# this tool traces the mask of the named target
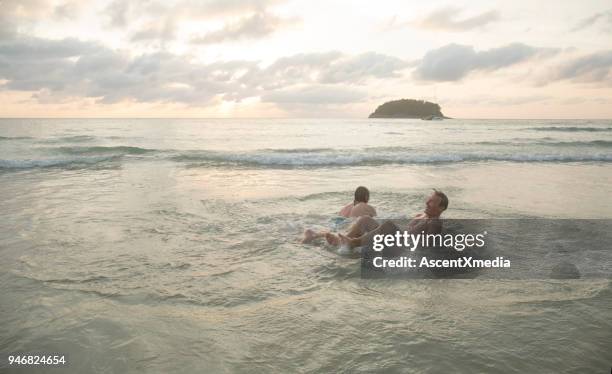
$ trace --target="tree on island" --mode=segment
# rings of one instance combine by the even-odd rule
[[[443,115],[440,107],[438,104],[422,100],[406,99],[400,99],[402,100],[389,101],[379,106],[373,113],[369,115],[369,118],[429,118],[433,117],[448,118]]]

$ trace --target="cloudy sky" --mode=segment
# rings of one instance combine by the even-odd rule
[[[609,0],[505,1],[426,1],[201,0],[76,1],[72,0],[0,0],[0,117],[365,117],[384,101],[401,98],[416,98],[438,101],[447,116],[471,118],[612,118],[612,4]]]

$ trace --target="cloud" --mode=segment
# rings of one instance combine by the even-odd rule
[[[13,38],[21,31],[27,30],[30,26],[34,26],[41,20],[45,20],[49,19],[63,21],[77,18],[87,3],[77,0],[61,0],[57,1],[43,0],[0,0],[0,40]]]
[[[603,24],[606,30],[609,31],[612,29],[612,9],[597,13],[580,21],[576,26],[572,28],[572,31],[579,31],[593,26],[598,24],[601,25]]]
[[[314,84],[310,85],[301,85],[293,87],[275,90],[264,93],[261,97],[262,104],[272,104],[293,116],[304,117],[327,117],[346,116],[347,111],[358,111],[363,109],[358,106],[363,104],[368,97],[368,93],[350,86],[325,84]]]
[[[264,102],[270,102],[284,104],[343,104],[356,102],[364,100],[368,95],[364,92],[350,88],[331,85],[311,85],[309,86],[303,86],[273,91],[262,95],[261,100]]]
[[[72,38],[57,40],[21,36],[7,41],[0,41],[0,90],[30,91],[35,99],[49,101],[54,98],[59,102],[69,97],[94,98],[101,103],[113,103],[125,100],[140,102],[169,102],[195,106],[204,106],[219,100],[238,102],[248,97],[261,97],[264,101],[287,104],[299,102],[307,106],[319,103],[340,104],[362,100],[366,94],[353,86],[368,79],[383,79],[395,77],[405,64],[401,59],[371,52],[355,56],[348,56],[335,51],[320,53],[301,54],[280,58],[266,67],[261,67],[259,62],[239,60],[205,63],[194,61],[192,57],[161,52],[149,53],[133,56],[128,51],[114,50],[99,43],[82,41]]]
[[[97,98],[100,102],[111,103],[123,100],[131,100],[145,102],[176,102],[191,105],[204,105],[216,96],[223,97],[229,93],[236,98],[252,96],[253,92],[249,87],[243,87],[235,76],[238,71],[254,68],[254,63],[245,61],[231,61],[222,63],[202,64],[194,63],[185,57],[164,53],[151,53],[133,57],[124,52],[112,50],[98,44],[82,42],[75,39],[51,40],[37,38],[15,39],[9,42],[0,42],[0,78],[7,81],[0,89],[27,91],[47,91],[60,99],[67,96]]]
[[[149,22],[142,28],[133,34],[130,39],[132,41],[136,41],[159,40],[166,41],[174,39],[176,34],[177,23],[175,19],[171,16],[162,19]]]
[[[413,24],[420,28],[447,31],[466,31],[481,27],[498,20],[500,15],[495,11],[487,11],[474,16],[461,19],[456,19],[462,10],[460,8],[452,7],[447,7],[435,11],[431,13],[423,19],[413,22]]]
[[[284,57],[278,59],[268,67],[268,70],[276,73],[281,72],[290,73],[291,70],[304,68],[308,69],[312,69],[327,65],[342,58],[343,54],[338,51],[330,51],[328,52],[302,53]]]
[[[297,84],[312,83],[318,82],[322,69],[339,60],[343,57],[342,53],[336,51],[313,53],[304,53],[280,58],[265,68],[261,68],[251,69],[241,78],[244,83],[254,87],[258,87],[264,90],[272,90]]]
[[[281,87],[304,83],[315,84],[360,84],[369,79],[383,79],[397,77],[399,72],[407,66],[406,62],[398,58],[377,53],[369,52],[354,56],[348,56],[336,51],[329,52],[301,54],[280,58],[265,69],[251,71],[244,79],[255,80],[265,89],[275,89]]]
[[[74,86],[78,79],[71,70],[74,65],[73,59],[86,54],[94,54],[98,49],[100,45],[82,42],[76,39],[70,38],[62,40],[48,40],[30,37],[10,40],[0,42],[0,77],[9,81],[1,87],[5,89],[31,91],[46,89],[54,91],[61,91],[69,87]]]
[[[99,44],[83,42],[74,38],[68,38],[61,40],[54,40],[31,37],[21,37],[23,38],[9,40],[0,42],[0,57],[9,59],[16,64],[20,61],[40,61],[42,62],[79,56],[83,54],[93,53],[101,47]]]
[[[508,96],[488,95],[476,95],[467,97],[445,99],[444,102],[448,104],[475,105],[498,106],[518,106],[527,104],[542,103],[548,102],[554,99],[554,97],[547,95]]]
[[[273,33],[280,27],[290,22],[280,18],[272,14],[264,12],[260,12],[241,19],[235,22],[226,24],[222,29],[200,36],[192,37],[191,42],[197,44],[211,44],[218,43],[230,40],[248,39],[252,39],[264,37]]]
[[[398,58],[372,52],[368,52],[352,57],[343,60],[328,66],[322,73],[321,81],[327,83],[354,82],[358,82],[368,77],[381,78],[390,78],[398,76],[397,72],[407,66],[406,62]]]
[[[244,14],[265,12],[270,7],[282,1],[278,0],[180,0],[171,2],[167,1],[145,0],[135,0],[131,1],[115,0],[108,4],[104,12],[111,27],[127,27],[131,23],[143,20],[151,22],[167,18],[178,20],[202,20],[245,15]]]
[[[175,12],[186,14],[194,18],[207,18],[224,17],[252,13],[263,12],[270,7],[276,4],[283,2],[285,0],[210,0],[206,1],[196,0],[186,0],[178,2],[174,9]]]
[[[130,41],[141,42],[159,41],[166,42],[175,40],[182,21],[203,21],[220,18],[225,19],[232,17],[243,17],[234,22],[227,23],[224,29],[202,36],[193,38],[195,42],[205,44],[215,43],[228,40],[252,37],[260,37],[270,34],[289,21],[270,14],[267,10],[270,6],[280,2],[280,0],[212,0],[205,1],[185,0],[172,1],[140,0],[128,1],[116,0],[109,3],[104,10],[104,17],[109,27],[127,29],[130,36]]]
[[[545,80],[548,82],[563,80],[570,80],[576,82],[601,84],[607,86],[612,86],[612,49],[605,51],[601,51],[577,57],[554,68]]]
[[[106,15],[109,19],[109,25],[113,27],[117,27],[121,28],[125,27],[128,23],[128,13],[130,10],[130,1],[116,0],[107,5],[105,12]]]
[[[459,80],[473,71],[482,70],[495,70],[513,65],[530,59],[537,56],[546,56],[557,52],[555,50],[538,48],[519,43],[514,43],[499,48],[495,48],[484,51],[478,52],[471,46],[455,44],[450,44],[434,50],[427,52],[418,64],[413,74],[418,79],[436,81],[454,81]]]
[[[86,3],[76,0],[69,0],[55,6],[53,13],[55,18],[62,20],[70,20],[78,17],[80,13],[86,5]]]
[[[50,10],[50,5],[44,0],[2,0],[0,3],[0,40],[12,38],[17,34],[19,25],[23,26],[28,23],[33,22],[43,17]]]
[[[586,103],[591,104],[601,105],[612,104],[612,99],[604,97],[596,97],[574,96],[561,100],[561,104],[566,105],[578,105]]]

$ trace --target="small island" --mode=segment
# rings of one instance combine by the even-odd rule
[[[419,118],[425,120],[439,120],[449,118],[443,115],[440,107],[438,104],[422,100],[406,99],[401,99],[387,102],[379,106],[374,112],[369,115],[369,118]]]

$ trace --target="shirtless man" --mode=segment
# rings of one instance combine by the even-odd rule
[[[368,243],[374,235],[394,233],[400,230],[393,222],[387,221],[380,225],[372,217],[362,216],[351,226],[346,234],[338,234],[328,233],[324,236],[330,245],[345,246],[352,249]],[[439,217],[448,206],[448,197],[442,192],[434,189],[434,192],[427,198],[425,211],[417,215],[409,222],[407,229],[409,233],[419,233],[423,231],[427,234],[433,234],[440,233],[442,228],[442,222]]]
[[[343,207],[338,214],[343,217],[348,218],[352,218],[364,216],[373,217],[377,215],[375,208],[368,204],[369,200],[369,191],[366,187],[360,186],[354,191],[354,201]],[[311,229],[306,229],[301,243],[306,244],[310,243],[316,239],[324,237],[328,232],[316,232]]]
[[[343,207],[339,213],[340,216],[347,218],[364,216],[368,216],[372,217],[376,216],[376,211],[374,207],[368,204],[369,200],[369,191],[366,187],[360,186],[354,191],[354,201],[350,203]]]

